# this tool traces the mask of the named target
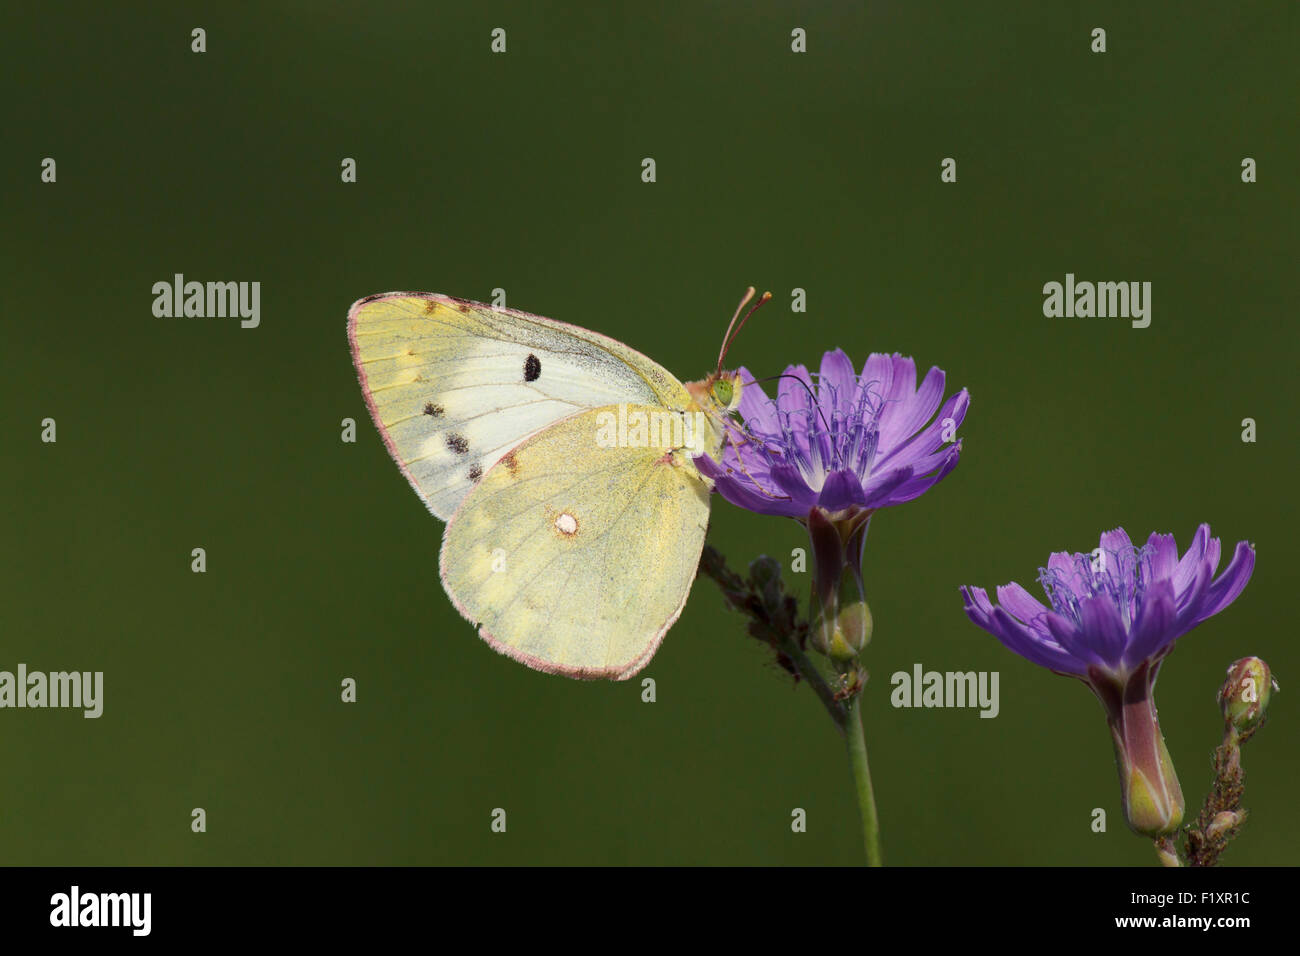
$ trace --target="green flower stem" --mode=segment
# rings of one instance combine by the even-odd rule
[[[796,641],[784,637],[777,646],[788,657],[795,667],[800,678],[806,682],[819,698],[841,735],[847,735],[851,718],[848,710],[842,702],[836,698],[835,693],[821,672],[808,656],[800,649]]]
[[[1229,723],[1226,727],[1224,739],[1214,753],[1215,779],[1196,823],[1187,829],[1186,853],[1189,867],[1207,867],[1217,865],[1219,858],[1239,832],[1248,814],[1242,805],[1244,794],[1244,774],[1241,761],[1241,745],[1255,730],[1250,730],[1243,734]]]
[[[860,811],[864,844],[868,866],[878,867],[883,865],[878,816],[870,773],[865,738],[861,718],[860,695],[854,695],[849,705],[848,712],[849,721],[847,743]]]
[[[857,663],[840,673],[838,681],[830,681],[804,651],[810,630],[810,623],[798,616],[796,599],[784,592],[780,578],[780,566],[771,558],[761,557],[750,564],[748,580],[743,578],[728,567],[724,556],[710,545],[704,545],[698,572],[711,578],[718,584],[729,607],[742,612],[749,618],[748,633],[777,651],[777,660],[783,668],[810,686],[831,718],[838,732],[845,737],[857,793],[868,866],[882,866],[879,827],[860,712],[860,691],[866,673],[859,670]]]

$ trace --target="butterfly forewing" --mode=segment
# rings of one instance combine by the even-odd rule
[[[507,452],[543,428],[583,410],[618,403],[639,403],[683,409],[691,399],[681,384],[667,371],[631,348],[594,332],[541,317],[433,294],[387,293],[359,300],[349,311],[349,335],[354,361],[372,417],[401,470],[435,515],[446,521],[467,494]]]

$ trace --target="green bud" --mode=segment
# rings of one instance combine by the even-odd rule
[[[779,596],[782,585],[780,564],[774,559],[766,555],[761,555],[749,564],[748,570],[751,581],[756,590],[767,595],[774,592]]]
[[[873,628],[872,616],[866,600],[861,568],[861,558],[868,516],[860,514],[836,521],[818,509],[813,509],[807,522],[813,547],[814,567],[813,595],[815,622],[810,638],[815,649],[840,664],[855,661],[870,640]]]
[[[864,596],[861,578],[852,568],[844,568],[837,596],[837,606],[832,639],[830,645],[831,657],[843,660],[856,658],[866,646],[871,637],[873,626],[872,615]]]
[[[1226,724],[1242,734],[1254,730],[1262,724],[1272,691],[1277,686],[1266,662],[1257,657],[1247,657],[1234,662],[1227,671],[1228,676],[1219,692],[1219,701]]]

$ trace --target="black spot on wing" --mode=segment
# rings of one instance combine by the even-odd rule
[[[446,441],[447,447],[460,456],[468,453],[469,448],[469,444],[466,438],[460,434],[452,433],[447,436]]]
[[[431,402],[427,402],[423,409],[423,414],[434,417],[440,417],[444,414],[445,410],[442,405]]]
[[[480,481],[483,473],[480,465],[476,463],[469,470],[467,477],[471,482],[476,483]]]
[[[541,365],[540,361],[535,355],[530,353],[527,357],[524,366],[524,382],[532,382],[537,380],[541,373]]]

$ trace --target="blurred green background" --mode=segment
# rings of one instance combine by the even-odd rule
[[[1245,750],[1251,822],[1225,862],[1280,865],[1300,855],[1293,813],[1300,773],[1294,624],[1295,473],[1296,4],[1094,3],[1087,12],[1032,3],[690,3],[570,9],[521,2],[447,5],[349,4],[30,6],[10,10],[5,34],[4,344],[0,668],[104,670],[105,714],[95,722],[74,711],[0,710],[0,861],[23,864],[853,864],[862,858],[844,748],[811,693],[791,686],[704,580],[644,675],[657,681],[657,703],[642,704],[640,683],[578,683],[533,672],[489,650],[448,604],[436,576],[441,527],[406,485],[367,417],[344,337],[347,305],[374,291],[423,289],[486,301],[501,286],[510,305],[602,331],[644,351],[686,380],[708,372],[737,297],[749,283],[774,292],[731,356],[761,376],[841,345],[860,363],[870,351],[904,351],[973,393],[960,467],[924,498],[875,517],[866,566],[875,625],[864,709],[890,864],[1154,864],[1151,848],[1124,827],[1109,737],[1099,705],[1083,686],[1024,663],[964,618],[957,585],[1032,581],[1051,550],[1090,550],[1105,528],[1174,531],[1182,548],[1203,520],[1226,542],[1256,541],[1259,565],[1241,600],[1179,643],[1159,682],[1160,717],[1193,814],[1205,792],[1220,724],[1214,696],[1228,662],[1251,652],[1270,660],[1282,684],[1270,724]],[[889,674],[924,667],[1001,672],[1001,712],[891,709]],[[234,319],[155,319],[151,286],[179,272],[194,280],[261,281],[261,327],[244,331]],[[1041,286],[1069,272],[1082,279],[1152,281],[1152,322],[1043,318]],[[796,523],[743,513],[717,500],[710,538],[736,564],[805,544]],[[807,289],[808,315],[789,313],[792,288]],[[190,833],[191,808],[207,809],[208,833]],[[358,680],[358,703],[339,702],[342,678]],[[58,444],[40,443],[42,418],[57,419]],[[958,160],[958,183],[940,183],[942,158]],[[507,29],[507,54],[489,52],[492,28]],[[1258,160],[1258,184],[1240,182],[1244,156]],[[190,53],[191,28],[207,29],[207,53]],[[342,158],[357,159],[358,183],[340,183]],[[208,573],[190,573],[193,547],[207,549]],[[508,810],[508,833],[489,832],[494,807]],[[342,418],[358,419],[358,442],[340,442]],[[1089,52],[1095,26],[1107,29],[1108,53]],[[57,184],[39,182],[45,156],[57,159]],[[807,30],[807,54],[790,52],[792,28]],[[793,807],[808,811],[808,833],[791,833]],[[656,159],[658,182],[641,183],[641,158]],[[1241,442],[1242,418],[1257,419],[1258,443]],[[1108,833],[1090,831],[1093,807],[1108,811]]]

